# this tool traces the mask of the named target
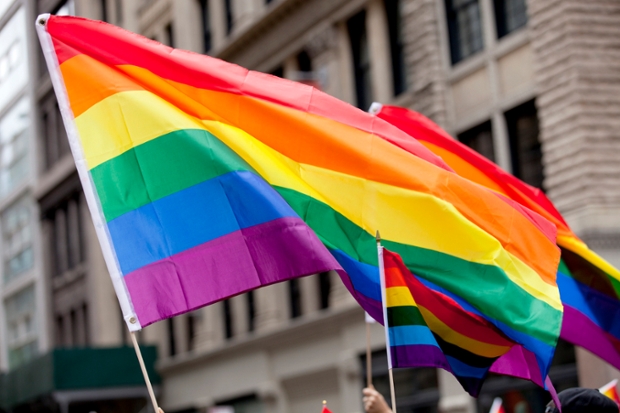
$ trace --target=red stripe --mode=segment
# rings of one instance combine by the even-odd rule
[[[485,319],[464,309],[455,301],[451,298],[422,284],[407,268],[399,255],[388,250],[384,249],[384,263],[386,283],[386,287],[395,286],[407,286],[411,292],[417,305],[426,309],[432,313],[445,324],[453,330],[463,335],[479,341],[500,346],[511,346],[515,343],[503,335],[498,329]]]
[[[68,16],[51,16],[47,24],[47,29],[51,36],[60,64],[78,54],[84,53],[110,66],[129,64],[144,68],[164,78],[189,85],[194,87],[249,96],[318,115],[384,138],[393,144],[439,167],[451,171],[443,160],[395,126],[307,85],[248,70],[239,66],[211,57],[172,48],[106,23]]]

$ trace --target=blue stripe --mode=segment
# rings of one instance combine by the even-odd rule
[[[376,301],[381,302],[381,289],[379,279],[379,272],[378,267],[355,260],[341,250],[331,249],[330,250],[332,254],[347,273],[348,274],[354,289],[361,294]]]
[[[109,222],[108,226],[122,272],[125,275],[139,268],[235,231],[283,217],[299,217],[272,187],[254,173],[245,171],[237,171],[225,174],[177,192],[125,214]]]
[[[390,343],[391,346],[420,345],[433,345],[439,348],[437,341],[428,327],[419,325],[411,325],[407,326],[389,327]]]
[[[489,369],[487,368],[472,367],[453,357],[446,355],[446,358],[454,374],[461,377],[470,377],[480,379],[484,377],[487,373]]]
[[[562,302],[580,312],[586,317],[599,327],[620,339],[620,301],[611,298],[597,291],[561,272],[558,272],[557,280]]]

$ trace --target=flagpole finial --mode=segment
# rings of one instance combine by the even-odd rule
[[[327,402],[328,401],[324,400],[322,402],[323,406],[326,406]]]
[[[376,232],[376,240],[378,244],[381,241],[381,237],[378,229]]]

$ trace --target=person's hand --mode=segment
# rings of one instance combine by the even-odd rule
[[[383,396],[377,391],[372,387],[368,387],[363,389],[363,398],[364,408],[367,413],[392,413],[391,409],[387,404]]]

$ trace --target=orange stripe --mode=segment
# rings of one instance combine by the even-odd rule
[[[240,128],[282,154],[298,162],[325,168],[374,181],[432,194],[454,205],[465,217],[496,238],[510,252],[534,269],[545,282],[555,286],[555,268],[551,268],[548,257],[557,255],[556,247],[523,215],[505,204],[499,197],[455,174],[436,167],[383,140],[360,130],[326,118],[246,96],[201,89],[163,79],[144,69],[133,66],[119,66],[112,68],[84,55],[78,55],[64,62],[61,68],[73,110],[76,117],[101,99],[121,91],[145,89],[159,96],[189,114],[202,119],[217,120]],[[366,156],[371,151],[376,159],[389,160],[390,168],[375,168],[371,159]],[[416,181],[412,179],[411,169],[419,171]],[[325,153],[326,141],[333,150],[329,153]],[[305,139],[298,139],[303,130]]]

